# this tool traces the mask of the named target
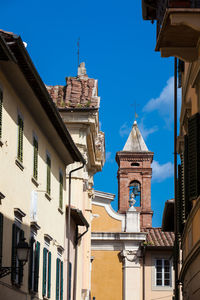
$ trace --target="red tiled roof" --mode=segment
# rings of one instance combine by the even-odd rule
[[[77,109],[86,108],[99,108],[99,98],[97,92],[97,80],[89,78],[86,74],[85,76],[80,78],[79,76],[75,77],[67,77],[66,80],[66,85],[64,86],[59,85],[53,86],[46,86],[47,89],[51,97],[55,103],[58,108],[79,108]]]
[[[147,228],[142,230],[147,233],[147,246],[156,247],[172,247],[174,244],[174,233],[172,232],[164,232],[160,229],[162,228]]]

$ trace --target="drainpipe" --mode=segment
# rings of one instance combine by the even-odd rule
[[[175,200],[174,211],[174,231],[175,235],[174,252],[174,259],[175,279],[175,300],[179,300],[179,289],[178,284],[179,280],[178,275],[179,277],[178,270],[179,244],[178,227],[176,215],[177,215],[177,59],[175,56],[174,61],[174,196]]]
[[[76,237],[75,244],[75,259],[74,276],[73,295],[73,300],[76,300],[76,295],[77,279],[77,265],[78,249],[78,242],[81,237],[88,232],[89,226],[89,224],[86,225],[86,230],[80,235],[78,235],[78,225],[76,225],[76,235],[75,239]]]
[[[144,243],[142,246],[142,255],[143,263],[142,274],[142,278],[143,292],[142,290],[143,294],[142,299],[145,300],[145,258],[146,246]]]
[[[84,159],[82,159],[82,165],[79,167],[74,169],[69,172],[69,192],[68,209],[68,215],[67,232],[68,243],[67,252],[67,300],[71,300],[69,299],[70,293],[70,285],[69,287],[70,282],[69,278],[70,264],[70,236],[71,218],[71,177],[72,173],[81,169],[85,166],[86,163]]]

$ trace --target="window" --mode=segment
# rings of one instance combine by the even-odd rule
[[[33,136],[33,175],[34,179],[36,179],[37,181],[38,177],[38,141],[36,137],[37,136]]]
[[[21,163],[22,161],[23,163],[23,137],[24,123],[23,119],[18,113],[18,144],[17,157]]]
[[[156,259],[155,262],[155,285],[159,287],[170,287],[171,285],[171,267],[170,260],[168,259]]]
[[[60,169],[59,176],[59,208],[62,209],[63,207],[63,174],[61,170]]]
[[[38,292],[39,271],[40,252],[40,243],[37,241],[32,237],[30,243],[30,249],[29,268],[29,282],[28,280],[29,287],[29,291],[36,292]]]
[[[21,286],[23,279],[23,266],[22,262],[19,262],[19,261],[16,254],[16,247],[20,240],[22,240],[24,237],[24,231],[19,228],[16,224],[13,224],[12,231],[12,263],[11,261],[12,266],[11,279],[12,284],[14,284],[18,286]]]
[[[3,104],[3,92],[0,87],[0,140],[2,137],[2,118]]]
[[[63,262],[58,258],[57,257],[56,264],[56,300],[63,300]],[[71,295],[70,295],[69,300],[71,300]],[[71,294],[71,288],[70,290],[70,294]]]
[[[44,248],[43,251],[43,293],[42,291],[43,297],[51,298],[51,253],[48,249]]]
[[[46,157],[47,169],[47,182],[46,191],[50,196],[51,190],[51,159],[49,154],[48,153]]]
[[[134,194],[134,198],[136,201],[136,207],[137,205],[140,206],[141,196],[141,186],[139,182],[135,180],[131,182],[129,186],[129,199],[131,199],[131,195]]]

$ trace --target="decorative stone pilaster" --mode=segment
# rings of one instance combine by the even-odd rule
[[[139,259],[140,253],[139,249],[135,250],[124,250],[120,253],[123,260],[123,300],[140,300],[140,276],[141,278],[140,269],[140,263]]]

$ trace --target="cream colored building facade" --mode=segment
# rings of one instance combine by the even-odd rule
[[[0,279],[0,299],[14,299],[18,300],[29,299],[51,299],[62,300],[67,286],[67,281],[63,274],[65,269],[66,229],[66,216],[67,194],[66,167],[76,161],[85,161],[75,145],[52,101],[29,56],[20,37],[13,34],[0,31],[0,129],[0,167],[1,171],[0,180],[0,265],[1,276],[4,267],[12,267],[12,273]],[[31,247],[28,263],[24,266],[23,273],[16,255],[16,245],[24,236]]]
[[[71,201],[72,211],[78,209],[82,211],[83,215],[89,226],[87,231],[86,226],[78,226],[78,234],[79,238],[78,243],[71,243],[70,262],[74,267],[72,271],[72,278],[71,299],[77,300],[86,299],[91,299],[91,231],[92,209],[92,199],[94,198],[93,181],[93,177],[97,172],[101,171],[105,161],[105,145],[104,134],[99,127],[99,116],[100,98],[98,95],[98,84],[97,80],[88,77],[86,73],[85,64],[81,63],[78,69],[78,75],[75,77],[66,77],[66,86],[46,86],[59,111],[61,116],[69,131],[75,143],[87,163],[79,170],[72,173],[72,182]],[[68,173],[76,168],[81,167],[81,163],[74,163],[67,168],[67,184],[69,180]],[[72,222],[73,224],[73,215]]]

